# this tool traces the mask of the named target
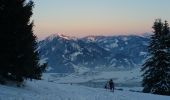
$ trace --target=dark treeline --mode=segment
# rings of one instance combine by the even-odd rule
[[[0,79],[1,83],[4,83],[9,80],[12,81],[18,82],[22,82],[26,79],[40,79],[43,71],[45,70],[46,66],[46,64],[40,65],[39,62],[39,58],[38,51],[36,51],[37,47],[37,39],[35,35],[33,33],[33,22],[30,21],[30,19],[33,14],[32,10],[35,4],[31,1],[21,0],[0,0],[0,47],[1,45],[0,52]]]
[[[153,27],[154,33],[151,37],[151,41],[149,46],[148,49],[149,54],[150,54],[148,58],[143,65],[142,71],[144,72],[143,75],[143,85],[144,87],[143,92],[148,93],[158,94],[163,95],[170,95],[170,33],[169,26],[167,21],[163,22],[162,23],[161,19],[157,19],[154,23]]]

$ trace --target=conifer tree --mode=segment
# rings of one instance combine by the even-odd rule
[[[39,60],[38,51],[36,51],[37,47],[37,39],[36,37],[33,33],[33,22],[29,21],[33,13],[32,10],[34,4],[32,0],[0,0],[0,44],[1,48],[0,53],[0,77],[2,80],[2,77],[6,79],[15,80],[13,81],[23,82],[24,79],[40,79],[41,77],[42,72],[45,70],[46,64],[45,65],[41,65],[39,64]]]
[[[154,24],[153,26],[154,34],[152,35],[150,44],[148,48],[149,55],[150,55],[149,57],[143,65],[142,71],[144,72],[142,76],[143,76],[143,88],[144,86],[143,92],[148,93],[158,94],[163,95],[170,95],[170,48],[169,44],[170,42],[170,38],[169,27],[167,21],[164,22],[166,23],[161,23],[163,22],[159,19],[157,19]]]

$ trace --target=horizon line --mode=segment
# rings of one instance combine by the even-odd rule
[[[152,32],[145,32],[141,33],[135,33],[121,34],[110,34],[102,35],[104,34],[100,35],[101,34],[92,35],[80,36],[82,37],[78,36],[76,36],[78,37],[74,36],[62,33],[55,33],[49,34],[46,36],[42,38],[41,38],[36,35],[38,41],[41,41],[51,36],[63,36],[71,38],[75,38],[79,39],[89,37],[101,37],[99,36],[106,37],[119,36],[139,36],[150,35],[154,33]]]

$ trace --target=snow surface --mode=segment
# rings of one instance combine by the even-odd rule
[[[84,54],[80,52],[75,52],[70,55],[71,57],[71,61],[74,61],[77,57],[79,55]]]
[[[49,75],[52,77],[48,77],[48,80],[54,81],[58,83],[80,83],[84,82],[93,81],[97,80],[102,82],[103,80],[103,82],[110,79],[113,79],[115,83],[127,83],[128,80],[129,83],[136,82],[140,82],[142,80],[141,75],[140,68],[132,69],[134,70],[122,71],[123,70],[117,71],[113,71],[97,72],[91,72],[87,73],[88,71],[88,69],[79,69],[79,67],[75,68],[78,69],[79,72],[72,74],[64,75],[63,77],[59,76],[61,77],[55,77],[57,76],[56,73],[52,73],[50,74],[52,75],[48,74]]]
[[[123,41],[127,41],[129,39],[127,37],[123,37],[122,39]]]
[[[106,45],[107,48],[115,48],[119,46],[118,43],[119,42],[116,38],[115,42],[109,45]]]
[[[48,58],[44,58],[40,60],[39,63],[41,65],[45,64],[47,62]]]
[[[52,82],[48,82],[44,80],[40,80],[42,81],[37,81],[27,82],[25,87],[21,87],[19,88],[10,86],[6,86],[0,85],[0,100],[169,100],[170,98],[170,97],[166,96],[162,96],[150,94],[139,93],[135,92],[125,91],[116,90],[114,93],[109,90],[101,89],[97,88],[93,88],[82,86],[67,84],[59,84]]]
[[[140,54],[140,56],[147,55],[147,52],[140,52],[139,56]]]

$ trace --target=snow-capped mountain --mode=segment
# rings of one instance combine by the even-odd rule
[[[41,55],[41,59],[47,61],[48,63],[49,69],[48,67],[48,72],[67,73],[82,72],[86,72],[92,70],[101,71],[120,70],[124,70],[131,69],[135,67],[139,67],[142,62],[146,57],[147,53],[146,48],[148,45],[149,39],[145,37],[141,36],[136,36],[132,35],[128,36],[90,36],[82,38],[73,38],[63,35],[52,35],[43,40],[39,42],[39,50]]]

